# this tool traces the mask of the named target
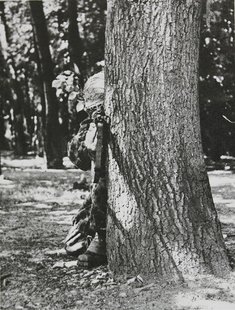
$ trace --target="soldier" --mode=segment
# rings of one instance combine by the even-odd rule
[[[67,237],[67,245],[66,249],[69,253],[69,247],[68,245],[71,240],[78,242],[85,239],[83,238],[89,235],[92,239],[90,244],[83,242],[81,246],[77,243],[77,254],[81,254],[78,257],[78,265],[90,268],[107,263],[106,252],[106,220],[107,198],[107,192],[105,174],[105,163],[107,148],[107,138],[108,130],[103,108],[104,98],[104,73],[101,72],[88,79],[84,87],[84,107],[89,117],[82,122],[78,133],[68,145],[68,155],[77,168],[87,170],[91,167],[93,182],[91,186],[91,191],[89,196],[73,220],[74,227],[76,227],[76,233],[71,235],[74,239]],[[77,240],[75,236],[77,233]]]

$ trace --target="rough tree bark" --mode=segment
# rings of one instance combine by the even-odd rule
[[[49,48],[49,39],[43,7],[43,3],[40,1],[30,1],[30,7],[38,45],[39,49],[41,67],[42,73],[42,77],[44,89],[45,102],[46,106],[45,113],[46,126],[45,143],[45,149],[47,160],[47,168],[60,168],[63,166],[62,161],[62,147],[61,142],[62,140],[60,127],[58,119],[58,104],[56,96],[55,90],[52,86],[52,82],[54,78],[53,69],[53,64]]]
[[[230,269],[216,211],[213,202],[203,157],[201,145],[198,100],[198,62],[201,1],[190,0],[180,1],[171,0],[167,1],[148,0],[144,1],[124,0],[108,0],[106,38],[106,92],[105,109],[111,120],[111,133],[108,166],[108,216],[107,239],[108,258],[111,270],[117,275],[139,274],[167,278],[183,279],[185,275],[208,272],[221,275],[227,273]]]

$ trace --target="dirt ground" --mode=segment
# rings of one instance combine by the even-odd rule
[[[4,179],[0,177],[0,272],[1,284],[0,309],[34,309],[47,310],[80,309],[154,309],[158,310],[189,309],[235,310],[235,272],[231,272],[228,278],[222,279],[211,276],[198,276],[198,278],[188,278],[186,284],[174,286],[170,283],[161,283],[157,281],[149,284],[138,282],[138,279],[132,279],[124,283],[118,283],[114,281],[107,267],[98,268],[93,270],[86,270],[78,269],[75,259],[67,256],[63,248],[63,241],[71,224],[71,219],[89,193],[85,191],[71,190],[73,182],[80,178],[81,172],[72,169],[62,170],[48,170],[38,169],[42,163],[34,160],[12,160],[8,162],[5,158],[3,171]],[[209,175],[214,199],[222,224],[223,232],[230,255],[235,258],[235,174],[228,171],[210,171]],[[85,176],[89,179],[89,174]]]

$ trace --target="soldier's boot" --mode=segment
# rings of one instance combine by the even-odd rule
[[[102,235],[96,234],[92,241],[91,242],[85,253],[78,256],[78,261],[77,263],[79,267],[92,268],[107,264],[106,247],[106,243],[105,238],[102,237]]]

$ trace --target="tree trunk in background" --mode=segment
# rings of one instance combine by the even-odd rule
[[[68,35],[69,51],[71,64],[75,72],[77,71],[76,66],[80,73],[80,84],[83,88],[84,80],[84,71],[82,59],[83,51],[83,44],[79,34],[78,24],[77,17],[78,19],[77,8],[77,0],[68,0],[68,16],[69,20]]]
[[[40,149],[44,154],[45,150],[46,132],[46,103],[43,88],[43,78],[42,69],[39,52],[38,50],[38,46],[36,38],[35,29],[33,29],[33,39],[35,50],[35,61],[37,65],[37,69],[39,76],[39,81],[38,86],[40,95],[41,107],[41,111],[38,111],[37,120],[40,124],[38,128],[37,136],[38,138],[38,147],[37,152],[41,153]]]
[[[201,144],[198,101],[198,65],[201,1],[151,1],[131,1],[109,0],[106,33],[106,94],[105,109],[111,120],[111,136],[108,166],[108,192],[109,196],[108,211],[107,245],[110,268],[117,275],[144,275],[151,277],[177,279],[183,280],[185,275],[202,273],[225,274],[230,270],[220,226],[212,197],[204,162]]]
[[[14,116],[14,120],[15,142],[15,150],[16,154],[21,155],[27,155],[27,148],[25,132],[24,123],[24,94],[21,87],[20,83],[17,79],[15,64],[14,58],[5,51],[2,54],[5,60],[5,61],[10,60],[7,65],[5,62],[5,69],[11,81],[12,87],[12,96],[11,100],[13,104]],[[4,26],[5,36],[4,40],[7,45],[10,45],[10,32],[7,23],[5,15],[5,6],[4,2],[0,2],[0,8],[1,18]],[[9,69],[10,66],[12,70]]]
[[[211,4],[212,0],[204,0],[205,4],[203,5],[205,5],[206,21],[207,28],[210,29],[211,15]]]
[[[2,79],[3,77],[5,78],[4,85],[1,85],[0,102],[0,150],[3,150],[8,149],[5,137],[5,133],[4,114],[4,101],[7,96],[6,95],[7,92],[11,97],[10,81],[9,80],[8,72],[6,64],[6,61],[2,50],[3,50],[2,46],[1,37],[0,38],[0,72]]]
[[[24,125],[24,117],[25,119],[24,110],[24,94],[22,90],[21,85],[19,81],[17,81],[17,76],[14,76],[16,77],[12,80],[13,88],[13,92],[15,95],[14,97],[16,98],[14,104],[14,120],[15,140],[15,151],[17,155],[25,155],[27,154],[26,133],[26,129]]]
[[[233,2],[233,18],[234,16],[233,23],[233,50],[234,56],[233,61],[234,73],[235,71],[235,0]],[[234,80],[233,93],[233,101],[235,101],[235,82]],[[233,152],[234,157],[235,155],[235,146],[233,142],[233,147],[234,145],[233,150],[234,150]]]
[[[33,108],[31,107],[30,100],[30,95],[29,82],[30,76],[26,70],[24,74],[25,74],[24,80],[25,98],[25,116],[27,128],[27,132],[29,136],[30,146],[32,145],[31,141],[33,136],[34,126],[33,118],[34,114]]]
[[[47,160],[47,168],[60,168],[63,166],[62,157],[61,132],[59,123],[58,118],[58,104],[55,91],[52,87],[52,82],[54,78],[53,73],[53,64],[49,48],[49,39],[43,7],[42,2],[38,1],[30,1],[31,12],[38,44],[42,69],[42,77],[43,81],[44,91],[46,106],[46,135],[45,148]]]

